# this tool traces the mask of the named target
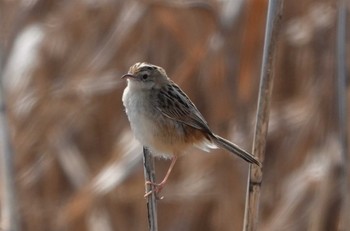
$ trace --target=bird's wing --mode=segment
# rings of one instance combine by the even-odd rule
[[[162,88],[159,93],[157,97],[156,104],[156,108],[165,116],[169,118],[183,123],[187,125],[207,132],[210,134],[212,133],[207,123],[201,114],[196,107],[191,101],[187,95],[174,83],[171,83]]]

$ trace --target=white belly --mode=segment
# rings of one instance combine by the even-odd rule
[[[179,126],[176,122],[169,119],[160,114],[159,112],[148,103],[147,94],[139,90],[136,95],[131,93],[128,86],[124,91],[122,100],[125,107],[132,131],[139,142],[152,150],[154,154],[161,155],[172,155],[179,150],[186,148],[185,142],[181,142],[181,138],[183,137],[183,132],[182,128],[176,129],[172,129],[176,133],[162,129],[165,127],[161,124],[167,123],[169,126],[169,122],[174,127]]]

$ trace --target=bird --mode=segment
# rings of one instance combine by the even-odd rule
[[[178,157],[188,148],[195,146],[206,151],[217,148],[221,148],[240,157],[249,163],[261,166],[261,164],[257,158],[237,145],[219,136],[212,131],[203,116],[194,104],[181,88],[169,78],[163,68],[146,62],[137,62],[129,68],[129,72],[120,78],[127,80],[127,85],[123,92],[122,101],[133,133],[136,139],[144,146],[151,150],[152,155],[169,158],[171,159],[171,163],[164,178],[160,183],[156,183],[147,181],[146,184],[154,185],[153,190],[146,192],[145,197],[149,196],[153,192],[158,195],[166,183]]]

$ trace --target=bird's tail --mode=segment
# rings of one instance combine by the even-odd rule
[[[219,147],[225,149],[230,152],[237,155],[243,159],[250,163],[257,164],[255,165],[261,166],[261,163],[251,154],[241,148],[237,145],[236,145],[225,139],[215,134],[214,133],[211,137],[212,142]]]

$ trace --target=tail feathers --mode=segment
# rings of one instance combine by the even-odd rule
[[[213,134],[212,139],[211,139],[213,143],[217,145],[217,146],[237,155],[243,159],[250,163],[257,164],[255,165],[261,166],[261,163],[251,154],[247,152],[238,146],[223,138],[217,135]]]

